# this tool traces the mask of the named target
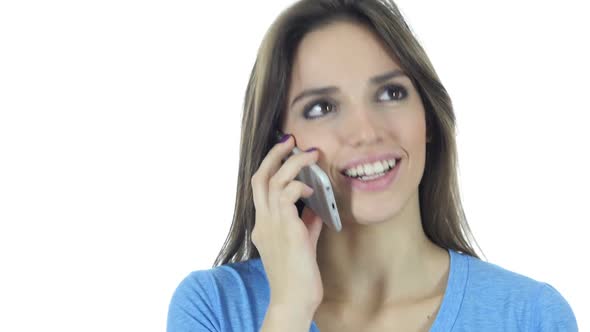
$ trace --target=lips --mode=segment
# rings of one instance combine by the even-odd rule
[[[340,173],[345,176],[349,177],[350,176],[346,174],[346,172],[349,168],[345,168],[345,169],[340,170]],[[395,163],[396,165],[400,163],[401,162],[401,158],[399,159],[395,159]],[[394,158],[389,158],[391,159],[377,160],[376,160],[372,162],[379,161],[385,161],[393,159]],[[357,166],[355,166],[351,166],[350,168],[353,168]],[[363,163],[359,164],[361,165],[365,164]],[[371,164],[371,162],[368,163]]]
[[[355,176],[350,175],[344,170],[340,172],[342,175],[347,177],[354,178],[367,177],[371,177],[381,173],[386,173],[392,170],[401,160],[395,160],[395,164],[393,167],[388,164],[388,166],[387,167],[383,167],[383,171],[379,172],[375,171],[371,174],[365,174],[363,171],[362,175],[357,173]],[[358,173],[358,168],[357,171]]]
[[[359,179],[346,176],[344,179],[346,184],[351,188],[357,191],[372,192],[378,192],[386,190],[391,186],[394,186],[401,168],[402,161],[396,163],[395,167],[380,177],[372,180],[364,181]]]
[[[360,165],[368,163],[372,163],[378,161],[394,159],[398,162],[401,160],[402,156],[400,153],[392,152],[387,152],[389,153],[374,154],[357,157],[349,161],[344,165],[340,168],[340,172],[344,175],[345,170]]]

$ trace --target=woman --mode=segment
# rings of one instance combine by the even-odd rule
[[[243,117],[239,177],[234,218],[228,239],[212,269],[193,272],[180,284],[170,303],[168,331],[550,331],[577,331],[576,319],[566,300],[551,286],[480,260],[472,245],[473,240],[461,206],[456,171],[455,120],[451,101],[427,57],[392,1],[302,0],[285,11],[271,27],[262,44],[248,84]],[[342,223],[341,233],[324,226],[321,219],[299,199],[313,195],[312,189],[294,178],[302,168],[315,162],[328,174],[333,187]],[[277,129],[288,134],[278,144],[273,137]],[[295,145],[308,153],[287,157]]]

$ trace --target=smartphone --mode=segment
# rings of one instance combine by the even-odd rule
[[[313,193],[310,197],[301,199],[305,205],[314,211],[316,215],[320,216],[323,222],[329,227],[340,233],[342,227],[331,183],[327,174],[315,163],[311,165],[303,167],[296,177],[296,179],[304,183],[313,189]],[[294,147],[289,156],[296,154],[303,153],[299,148]],[[280,131],[276,131],[278,141],[283,135]]]

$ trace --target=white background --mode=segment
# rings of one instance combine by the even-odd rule
[[[247,81],[262,36],[279,12],[293,1],[3,1],[0,10],[0,331],[164,331],[169,300],[177,284],[192,270],[210,268],[228,232],[233,213],[242,104]],[[590,307],[588,280],[588,200],[590,187],[587,120],[590,109],[587,102],[590,53],[586,48],[590,24],[582,1],[498,1],[490,2],[397,0],[400,7],[428,53],[453,100],[457,117],[462,197],[470,224],[489,261],[557,287],[575,311],[581,331],[590,329],[585,309]]]

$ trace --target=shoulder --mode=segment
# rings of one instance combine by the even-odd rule
[[[536,297],[534,299],[536,306],[534,323],[537,331],[554,331],[557,329],[560,331],[578,331],[577,321],[570,305],[560,292],[551,285],[547,283],[542,283]]]
[[[512,271],[493,263],[487,262],[471,256],[467,256],[469,273],[468,286],[475,290],[492,290],[501,293],[508,292],[512,294],[516,293],[521,295],[533,293],[540,287],[541,282],[522,274]]]
[[[173,293],[169,306],[167,325],[167,331],[213,331],[232,330],[232,320],[241,317],[246,317],[245,324],[249,324],[248,319],[259,305],[265,294],[266,279],[262,269],[260,259],[253,259],[245,261],[218,266],[210,269],[193,271],[183,278]],[[250,324],[255,324],[255,320],[251,320]]]
[[[498,265],[466,255],[468,263],[468,276],[465,287],[464,299],[467,305],[480,310],[485,307],[492,308],[503,320],[511,320],[523,330],[546,331],[557,329],[567,331],[577,331],[577,323],[573,312],[570,306],[563,296],[550,284],[507,269]]]

